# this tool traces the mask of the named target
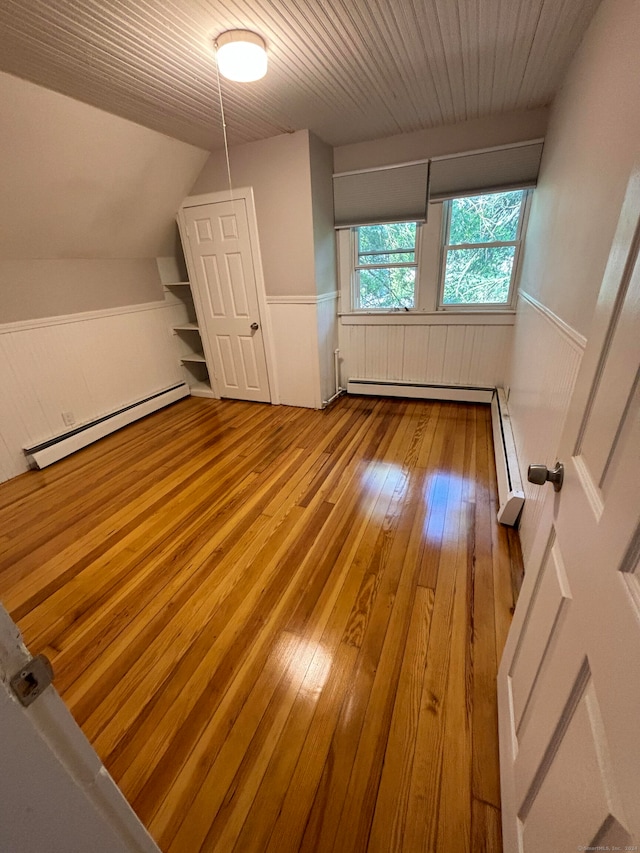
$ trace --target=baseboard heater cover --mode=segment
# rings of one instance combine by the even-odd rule
[[[496,388],[491,404],[492,422],[499,502],[498,521],[507,526],[515,526],[524,503],[524,492],[520,474],[512,428],[508,410],[506,396],[503,388]]]
[[[47,441],[24,449],[29,465],[41,469],[53,463],[123,427],[190,394],[189,387],[183,382],[143,399],[139,401]]]
[[[353,378],[347,381],[347,392],[351,394],[403,397],[408,398],[477,403],[491,403],[495,391],[494,387],[487,387],[420,383],[385,380],[377,380]]]

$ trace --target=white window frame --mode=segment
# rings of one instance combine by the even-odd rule
[[[501,241],[461,244],[449,244],[452,204],[453,198],[443,201],[442,236],[442,246],[439,278],[437,310],[451,312],[478,311],[515,310],[515,305],[517,298],[517,283],[520,271],[520,261],[523,239],[526,232],[531,194],[531,190],[524,190],[521,205],[516,239],[512,241]],[[444,295],[446,261],[449,250],[458,250],[484,248],[498,248],[505,246],[514,246],[515,250],[507,300],[503,302],[493,302],[444,303]],[[478,193],[460,198],[474,197]]]
[[[358,264],[359,254],[359,247],[358,228],[367,226],[357,226],[350,229],[351,257],[351,308],[352,312],[375,313],[391,313],[415,311],[419,303],[420,260],[421,230],[422,223],[416,221],[416,235],[414,252],[415,258],[414,262],[406,262],[382,264]],[[362,270],[373,269],[386,269],[389,268],[415,268],[415,273],[413,306],[407,310],[400,307],[363,308],[360,303],[361,293],[359,275]],[[381,252],[379,254],[390,254],[390,252]]]

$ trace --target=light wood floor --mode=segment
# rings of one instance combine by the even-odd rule
[[[57,689],[143,821],[166,853],[206,851],[440,851],[501,851],[495,677],[513,606],[511,570],[517,556],[514,543],[495,519],[495,476],[488,407],[345,397],[325,412],[189,398],[41,472],[31,472],[0,487],[0,597],[19,625],[32,652],[46,652],[54,663]]]

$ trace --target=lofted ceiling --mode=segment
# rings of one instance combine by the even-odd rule
[[[502,112],[534,108],[549,104],[600,0],[225,0],[0,0],[1,69],[194,145],[213,150],[223,146],[212,37],[229,28],[247,28],[261,34],[267,42],[271,64],[266,79],[249,85],[222,81],[229,143],[237,144],[307,127],[334,146],[454,123]]]

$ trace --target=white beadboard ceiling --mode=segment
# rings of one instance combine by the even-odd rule
[[[211,38],[229,28],[248,28],[262,35],[268,44],[270,67],[266,79],[252,84],[222,83],[231,145],[308,127],[334,146],[444,125],[498,113],[540,107],[552,101],[566,67],[600,2],[595,0],[0,0],[0,68],[181,140],[212,150],[223,146]]]

